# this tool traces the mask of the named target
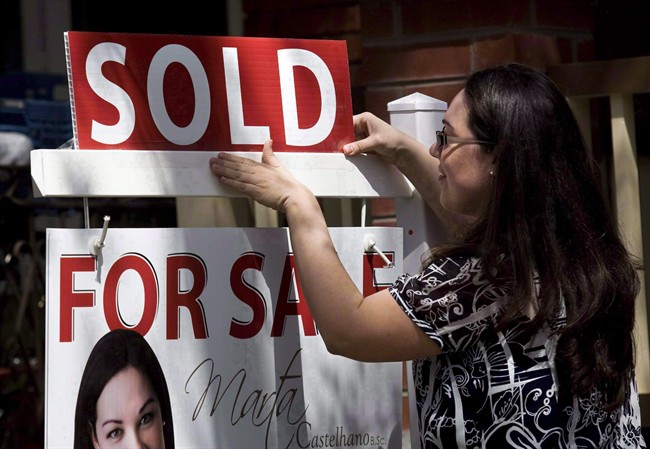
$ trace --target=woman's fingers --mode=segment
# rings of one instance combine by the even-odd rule
[[[223,152],[210,159],[210,169],[224,185],[248,196],[264,205],[277,210],[282,210],[287,199],[299,185],[292,176],[281,164],[272,150],[272,142],[269,140],[264,144],[261,163],[248,158],[236,156],[230,153]]]
[[[353,117],[353,122],[356,141],[344,145],[343,150],[346,155],[353,156],[362,153],[371,153],[383,155],[388,151],[391,143],[386,137],[390,135],[391,128],[388,124],[371,113],[364,112]]]
[[[280,168],[281,164],[275,155],[272,148],[272,140],[268,140],[264,143],[262,157],[262,162],[272,167],[276,168]]]
[[[355,135],[355,141],[344,145],[343,152],[347,155],[352,156],[361,153],[368,146],[366,141],[370,135],[370,131],[368,125],[368,120],[369,118],[367,113],[362,113],[353,116],[353,124]]]
[[[372,136],[344,145],[343,150],[344,154],[349,156],[353,156],[362,153],[374,153],[374,148],[376,147],[375,140]]]
[[[234,162],[228,161],[227,157],[223,157],[223,153],[221,153],[216,157],[210,159],[210,169],[215,176],[220,179],[220,181],[224,182],[229,179],[233,179],[237,178],[239,172],[238,168],[239,162]]]
[[[225,168],[234,170],[239,171],[245,171],[250,168],[254,167],[257,162],[249,158],[237,156],[230,153],[224,152],[220,152],[216,157],[210,160],[211,167],[217,168]]]
[[[248,196],[255,197],[256,191],[255,164],[260,165],[257,162],[247,158],[240,157],[227,153],[221,152],[214,158],[210,158],[210,168],[212,172],[224,185]]]
[[[271,140],[267,140],[264,145],[263,150],[262,162],[260,163],[250,158],[237,156],[228,152],[221,152],[214,158],[210,158],[210,166],[213,171],[224,172],[228,169],[231,169],[235,171],[252,173],[259,167],[262,165],[268,165],[274,168],[278,168],[282,166],[273,152]]]
[[[254,173],[258,168],[262,164],[249,158],[237,156],[231,153],[225,152],[221,152],[215,157],[210,159],[210,168],[213,173],[221,178],[239,179],[244,175]]]

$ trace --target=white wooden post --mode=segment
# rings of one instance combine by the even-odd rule
[[[443,242],[446,233],[442,223],[425,203],[416,190],[411,197],[403,198],[396,198],[396,212],[398,225],[404,228],[404,267],[407,272],[416,272],[420,270],[421,255],[432,246]],[[428,149],[435,140],[435,132],[442,129],[442,120],[447,108],[446,102],[419,93],[415,93],[388,103],[388,111],[390,115],[390,121],[393,126],[418,140]]]
[[[446,233],[442,222],[437,218],[416,190],[413,195],[407,198],[396,198],[395,202],[398,226],[402,227],[404,231],[403,243],[404,267],[404,272],[415,273],[421,270],[421,256],[431,247],[443,242]],[[442,120],[447,108],[446,102],[419,93],[415,93],[388,103],[387,107],[390,115],[390,124],[418,140],[428,148],[435,140],[435,132],[442,129]],[[420,449],[418,433],[419,426],[416,407],[411,362],[407,362],[409,402],[411,449]]]
[[[637,163],[634,112],[632,95],[618,95],[610,95],[615,198],[618,223],[623,237],[629,251],[643,262],[643,246],[638,164]],[[644,269],[639,272],[641,283],[641,289],[636,302],[635,339],[636,347],[636,372],[637,386],[640,394],[650,394],[650,347],[648,335],[647,304],[646,299]]]

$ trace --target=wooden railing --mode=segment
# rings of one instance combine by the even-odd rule
[[[592,125],[591,100],[608,97],[610,106],[612,162],[610,175],[612,198],[619,226],[630,252],[644,262],[643,231],[650,232],[650,223],[642,221],[642,211],[650,211],[650,202],[647,197],[643,203],[639,180],[648,164],[642,164],[637,154],[634,105],[634,94],[650,93],[650,56],[614,60],[566,64],[549,67],[547,72],[564,93],[572,106],[590,146]],[[650,345],[648,335],[648,300],[645,287],[648,275],[646,268],[639,272],[642,285],[637,301],[635,330],[636,348],[636,370],[637,384],[641,398],[642,426],[650,426]],[[650,176],[650,170],[645,175]]]

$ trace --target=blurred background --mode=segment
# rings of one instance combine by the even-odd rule
[[[34,198],[27,155],[32,148],[58,148],[72,138],[63,34],[65,30],[324,39],[341,39],[347,41],[354,113],[368,110],[389,121],[386,103],[416,92],[449,102],[460,89],[466,76],[474,70],[513,61],[529,64],[549,74],[570,99],[601,168],[603,183],[633,253],[641,257],[650,250],[650,3],[646,0],[317,0],[186,0],[174,3],[116,0],[105,2],[77,0],[1,0],[0,11],[0,132],[14,136],[8,142],[0,140],[0,448],[43,448],[44,334],[44,230],[49,227],[84,227],[83,199]],[[283,218],[241,199],[171,198],[90,198],[88,205],[90,227],[101,227],[103,215],[110,215],[112,227],[237,226],[283,225]],[[650,383],[647,298],[644,291],[639,299],[638,326],[638,378],[644,428],[650,428]],[[358,226],[362,217],[360,200],[320,199],[330,226]],[[371,199],[365,224],[372,226],[395,226],[398,222],[393,199]],[[409,427],[408,396],[405,388],[403,427],[407,436]]]

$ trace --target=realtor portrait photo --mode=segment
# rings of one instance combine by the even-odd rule
[[[107,333],[96,343],[87,361],[80,384],[75,413],[74,449],[101,449],[119,447],[146,447],[150,449],[174,449],[173,421],[169,394],[163,370],[154,352],[142,335],[133,330],[117,329]]]

